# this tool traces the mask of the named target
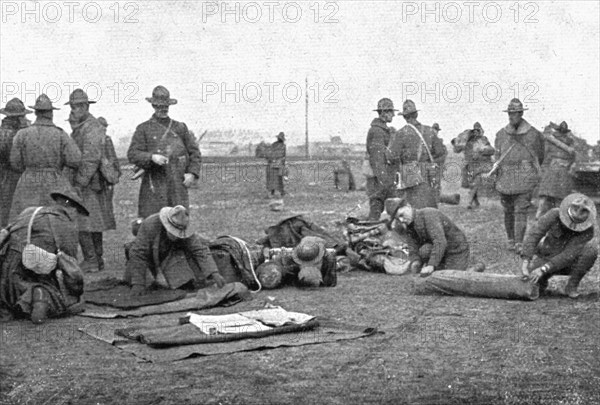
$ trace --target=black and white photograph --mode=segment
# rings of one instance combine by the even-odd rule
[[[580,405],[600,403],[600,64],[600,2],[589,0],[488,1],[304,0],[299,1],[105,0],[0,0],[0,404],[179,404],[486,404],[545,404]]]

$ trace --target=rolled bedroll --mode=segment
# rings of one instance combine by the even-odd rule
[[[514,275],[470,272],[459,270],[442,270],[434,272],[431,276],[426,278],[426,285],[434,289],[448,294],[490,298],[532,300],[536,300],[539,296],[539,289],[537,285],[528,281],[524,281],[520,276]]]

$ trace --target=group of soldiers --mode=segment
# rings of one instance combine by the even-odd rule
[[[545,289],[550,276],[557,274],[569,274],[570,278],[565,291],[571,297],[577,297],[577,287],[583,277],[592,267],[598,255],[597,243],[593,242],[597,211],[592,200],[583,194],[573,193],[573,181],[569,170],[575,159],[572,136],[566,123],[548,125],[543,134],[522,118],[525,109],[519,99],[512,99],[505,111],[510,123],[497,132],[493,148],[483,133],[483,129],[479,123],[452,141],[455,152],[465,152],[463,186],[470,188],[468,208],[479,207],[478,192],[485,183],[491,183],[499,194],[504,213],[504,226],[507,238],[507,249],[515,252],[523,258],[522,274]],[[446,150],[434,127],[423,125],[418,121],[418,111],[413,101],[405,100],[401,113],[407,124],[398,131],[389,126],[396,112],[390,99],[384,98],[379,101],[376,111],[379,116],[372,121],[367,137],[367,152],[372,172],[367,173],[367,192],[370,203],[369,220],[379,220],[384,208],[401,233],[414,245],[411,250],[415,266],[425,275],[440,269],[468,269],[469,244],[463,232],[444,214],[436,208],[441,201],[440,182]],[[537,187],[540,201],[534,226],[527,231],[527,219],[533,193]],[[470,269],[483,272],[484,264],[478,263]]]

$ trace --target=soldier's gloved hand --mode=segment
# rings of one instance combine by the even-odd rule
[[[537,283],[544,274],[544,271],[541,269],[543,268],[538,268],[534,269],[529,278],[529,280],[533,283]]]
[[[183,185],[187,188],[191,187],[193,185],[195,178],[196,177],[192,174],[190,173],[186,173],[185,172],[184,177]]]
[[[160,166],[162,166],[168,163],[168,159],[166,156],[159,154],[153,154],[152,157],[152,161],[156,164]]]
[[[146,290],[145,286],[135,284],[137,285],[133,285],[130,290],[130,295],[133,296],[140,296],[145,295],[146,291]]]
[[[218,273],[213,273],[210,277],[211,280],[214,281],[218,288],[222,288],[226,283],[225,279]]]

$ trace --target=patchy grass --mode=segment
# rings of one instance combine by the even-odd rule
[[[139,363],[135,357],[79,333],[77,329],[93,323],[112,329],[110,322],[78,317],[52,320],[38,327],[26,321],[1,324],[0,404],[194,404],[347,403],[506,404],[537,403],[576,404],[600,403],[600,369],[598,341],[600,318],[598,294],[577,301],[551,296],[532,302],[492,300],[425,294],[418,277],[395,277],[356,271],[340,275],[337,288],[303,290],[290,288],[260,292],[252,302],[241,304],[240,309],[259,306],[270,297],[287,309],[306,312],[364,326],[376,326],[386,333],[351,341],[196,358],[167,364]],[[268,210],[262,165],[216,164],[204,172],[198,188],[191,190],[193,226],[210,238],[229,233],[252,241],[263,235],[264,227],[295,213],[303,213],[331,232],[341,232],[335,223],[351,212],[355,215],[366,215],[368,205],[364,191],[349,193],[334,190],[331,161],[293,163],[284,212],[276,213]],[[497,200],[487,199],[480,210],[467,211],[464,203],[457,207],[442,206],[473,242],[472,255],[500,273],[516,272],[520,263],[505,249],[501,207]],[[117,187],[114,204],[118,219],[118,229],[105,235],[107,271],[88,276],[92,280],[124,273],[123,243],[130,238],[130,221],[136,217],[138,183],[125,180]],[[598,264],[581,284],[585,293],[600,291]],[[446,191],[458,191],[458,182],[445,183]],[[120,321],[115,325],[144,323],[144,319]],[[206,313],[222,313],[236,308],[214,308]],[[359,180],[358,160],[352,165]]]

